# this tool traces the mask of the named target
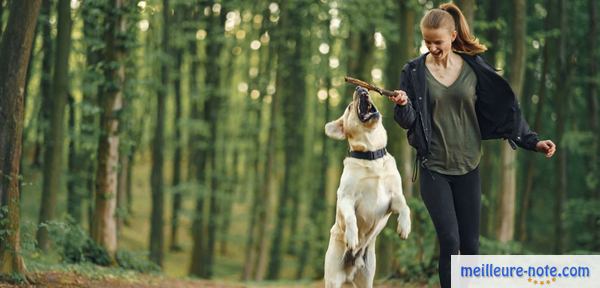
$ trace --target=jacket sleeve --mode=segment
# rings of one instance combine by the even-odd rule
[[[528,124],[525,119],[521,113],[520,109],[517,109],[516,113],[517,125],[517,129],[515,135],[512,139],[519,147],[532,151],[536,151],[536,145],[539,141],[538,134],[531,130]]]
[[[396,104],[394,110],[394,119],[402,128],[406,129],[410,129],[413,125],[416,119],[417,114],[412,104],[415,98],[414,91],[411,84],[409,75],[410,75],[408,64],[403,67],[401,74],[400,81],[400,85],[399,89],[405,91],[407,94],[409,99],[407,104],[403,106]]]

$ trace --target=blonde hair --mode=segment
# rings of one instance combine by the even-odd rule
[[[430,9],[423,17],[420,23],[421,29],[425,28],[436,29],[443,27],[449,28],[452,31],[457,31],[457,36],[452,45],[453,50],[472,55],[481,53],[487,50],[486,46],[479,43],[479,40],[470,33],[469,26],[460,8],[453,3],[440,4],[439,8]]]

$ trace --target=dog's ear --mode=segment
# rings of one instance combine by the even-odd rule
[[[328,137],[339,140],[343,140],[347,138],[344,132],[343,125],[343,116],[338,119],[330,122],[325,125],[325,132]]]

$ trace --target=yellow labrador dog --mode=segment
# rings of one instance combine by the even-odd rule
[[[344,161],[344,167],[337,194],[336,221],[330,232],[330,239],[325,259],[324,280],[327,288],[341,287],[345,283],[351,283],[356,287],[372,287],[376,265],[375,244],[377,236],[385,226],[392,212],[399,214],[398,219],[397,232],[402,239],[406,239],[411,230],[410,212],[402,192],[401,178],[396,166],[395,160],[385,149],[387,142],[387,135],[382,123],[380,114],[373,103],[367,90],[359,86],[355,90],[352,101],[340,118],[325,125],[325,132],[329,137],[340,140],[347,139],[350,147],[350,155]]]

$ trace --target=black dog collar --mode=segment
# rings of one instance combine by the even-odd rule
[[[375,160],[381,158],[385,156],[387,152],[386,148],[384,148],[374,151],[361,152],[355,151],[349,151],[349,157],[366,160]]]

